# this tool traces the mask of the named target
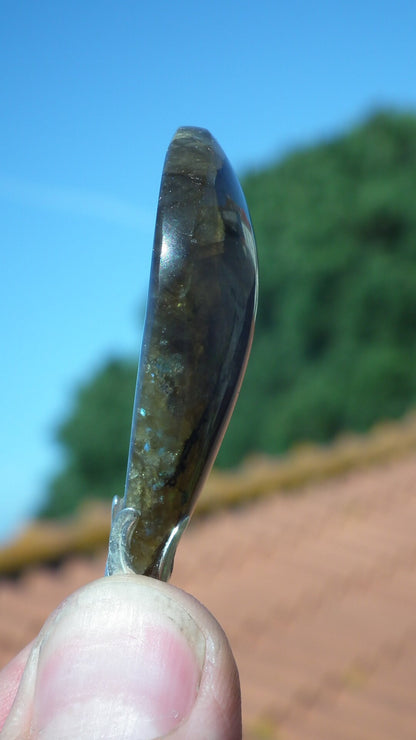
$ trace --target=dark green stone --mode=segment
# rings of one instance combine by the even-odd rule
[[[257,300],[257,259],[254,237],[246,202],[238,181],[224,153],[210,133],[204,129],[187,127],[177,131],[167,152],[160,189],[145,328],[138,375],[126,485],[124,499],[116,505],[115,514],[123,508],[135,509],[136,514],[129,526],[128,543],[131,569],[136,572],[165,577],[170,575],[176,542],[160,576],[160,560],[172,532],[179,525],[178,538],[188,519],[202,485],[213,463],[230,417],[244,372],[252,338]]]

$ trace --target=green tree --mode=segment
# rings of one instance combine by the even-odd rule
[[[57,440],[65,452],[64,467],[51,482],[46,503],[39,514],[44,517],[58,517],[72,512],[82,500],[89,498],[110,499],[116,494],[123,495],[124,487],[136,372],[135,363],[114,359],[107,363],[98,374],[79,389],[74,400],[74,405],[69,417],[57,430]]]
[[[416,402],[416,194],[416,116],[381,112],[347,135],[291,155],[268,170],[247,176],[244,186],[258,240],[260,264],[260,304],[253,350],[240,400],[218,459],[222,465],[234,464],[251,449],[279,453],[298,440],[328,440],[343,429],[365,430],[378,419],[398,417]]]
[[[292,154],[268,169],[247,175],[243,183],[257,237],[260,266],[260,301],[253,349],[242,391],[217,461],[222,466],[236,465],[249,451],[281,452],[300,440],[328,440],[342,430],[364,430],[379,419],[397,417],[416,404],[416,123],[416,116],[381,112],[348,134]],[[52,515],[70,510],[84,496],[110,497],[123,491],[136,369],[126,361],[112,361],[79,391],[73,412],[58,431],[58,440],[66,451],[65,468],[51,483],[48,502],[42,513]]]

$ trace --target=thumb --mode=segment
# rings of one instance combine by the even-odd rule
[[[149,740],[166,736],[179,740],[239,740],[241,736],[240,696],[237,669],[225,635],[211,614],[195,599],[172,586],[146,577],[129,575],[104,578],[94,582],[72,595],[52,614],[33,645],[11,710],[2,731],[2,740],[20,740],[40,737],[44,740],[88,739]]]

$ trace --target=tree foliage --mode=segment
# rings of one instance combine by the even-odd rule
[[[381,113],[345,136],[293,154],[271,169],[247,177],[244,186],[259,244],[261,293],[253,351],[241,397],[220,457],[222,464],[233,464],[251,449],[279,453],[300,440],[327,440],[342,430],[365,430],[378,419],[397,417],[416,402],[416,206],[416,120],[415,116]]]
[[[57,517],[72,512],[81,501],[87,498],[111,499],[115,494],[123,495],[136,371],[134,363],[123,360],[111,360],[89,381],[79,389],[75,396],[73,408],[69,417],[57,430],[57,440],[65,452],[64,467],[50,484],[47,500],[39,515],[47,517]]]
[[[292,154],[270,168],[248,175],[243,183],[258,241],[260,266],[260,302],[252,354],[238,404],[219,455],[220,465],[234,465],[251,451],[281,452],[300,440],[328,440],[342,430],[364,430],[381,418],[396,418],[416,403],[416,162],[416,116],[382,112],[348,134]],[[73,412],[58,431],[58,439],[67,452],[66,467],[51,484],[47,514],[69,509],[75,496],[109,496],[122,491],[130,426],[135,370],[129,363],[119,361],[110,363],[79,392]]]

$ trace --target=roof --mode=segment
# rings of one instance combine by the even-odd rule
[[[405,457],[344,473],[335,478],[306,485],[300,494],[282,495],[269,489],[269,495],[236,508],[220,510],[193,522],[178,547],[172,582],[197,596],[214,614],[226,629],[239,666],[242,685],[244,736],[247,740],[415,740],[416,734],[416,453],[409,453]],[[22,646],[32,639],[51,610],[74,589],[103,574],[106,552],[101,547],[96,552],[67,555],[56,565],[41,564],[22,570],[18,576],[0,579],[0,665],[5,664]]]
[[[193,518],[215,512],[279,492],[287,492],[294,489],[299,490],[310,482],[324,480],[361,467],[367,467],[378,462],[401,457],[416,449],[416,413],[411,413],[399,422],[385,422],[377,425],[366,435],[343,435],[330,445],[323,446],[304,444],[297,447],[283,457],[251,456],[239,469],[222,472],[213,470],[198,500]],[[36,521],[29,525],[12,541],[0,548],[0,575],[19,573],[27,567],[40,563],[55,563],[74,553],[90,553],[107,546],[111,516],[108,504],[91,500],[85,502],[74,516],[62,521]]]

